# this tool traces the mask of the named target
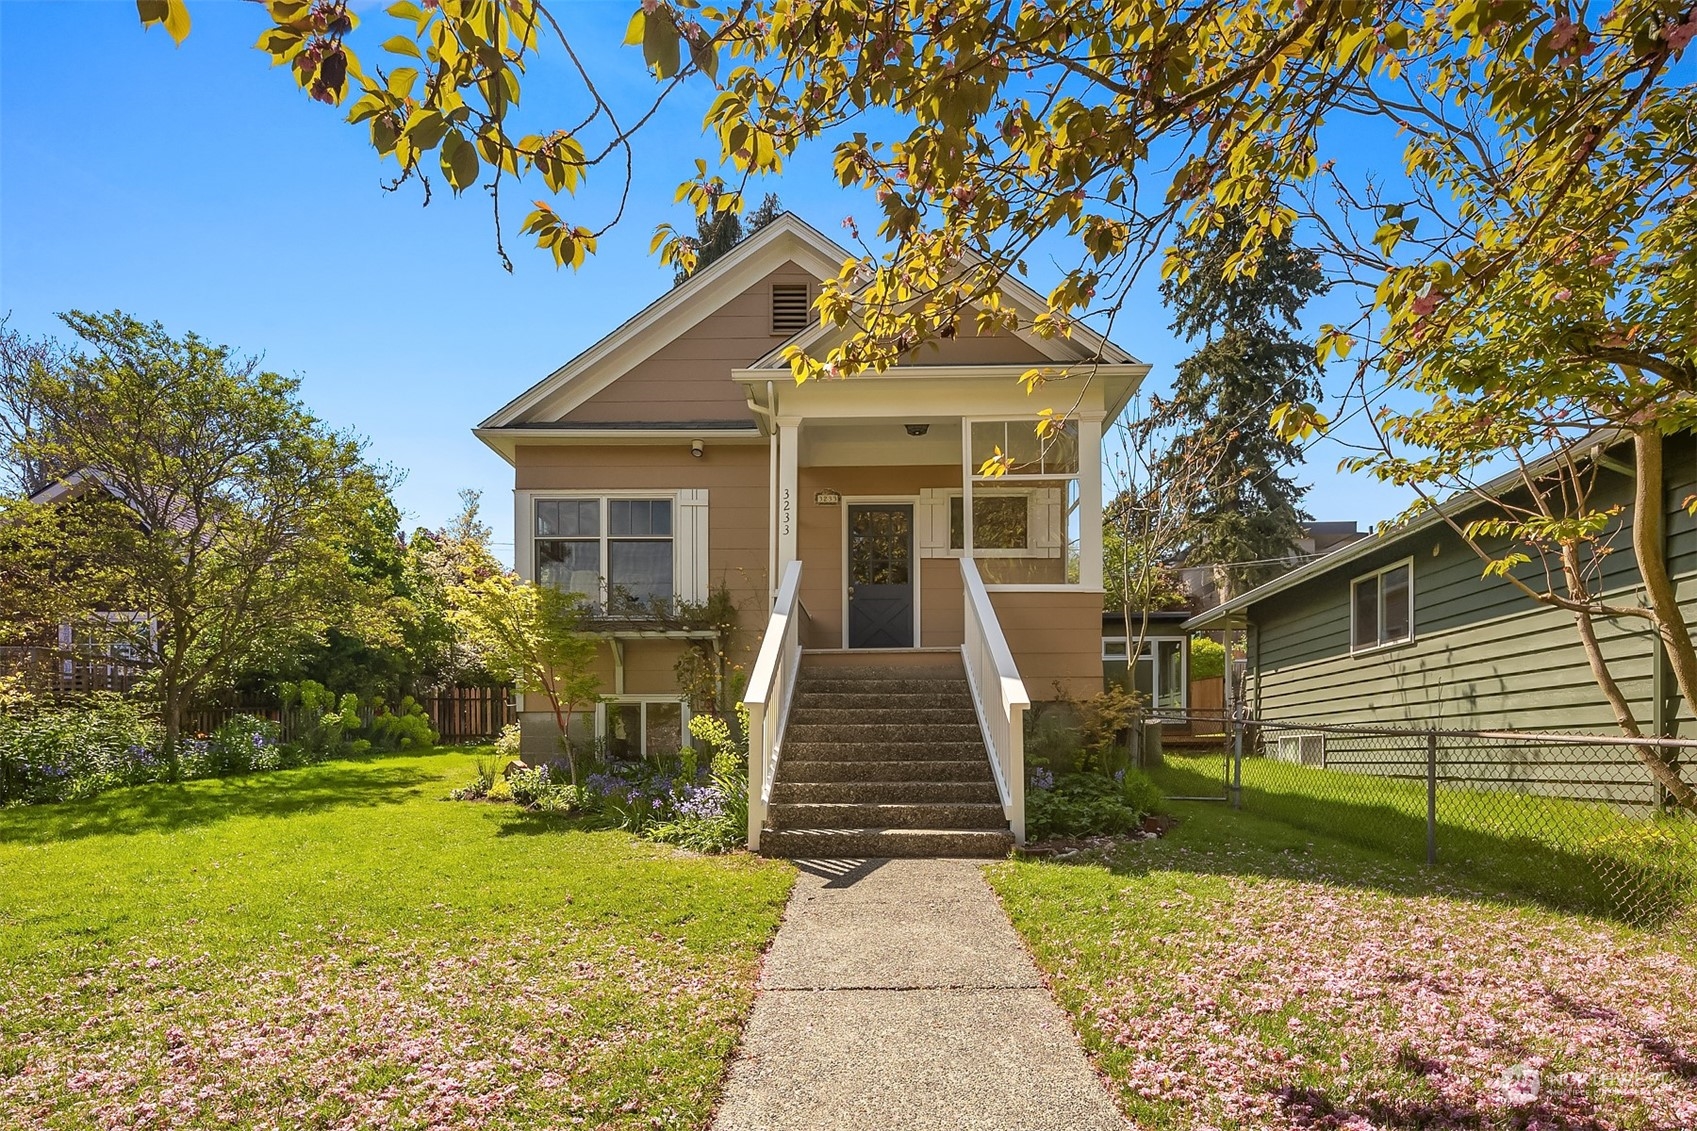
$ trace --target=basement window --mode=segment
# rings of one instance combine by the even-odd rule
[[[771,326],[773,334],[788,337],[805,330],[812,320],[812,314],[809,285],[803,284],[773,284],[771,292]]]

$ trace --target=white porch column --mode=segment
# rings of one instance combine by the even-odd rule
[[[798,559],[797,529],[799,513],[798,486],[798,469],[800,418],[778,417],[778,475],[776,487],[778,542],[777,576],[781,576],[785,566]]]
[[[1100,415],[1080,417],[1078,425],[1080,469],[1080,585],[1087,589],[1100,589],[1103,585],[1103,528],[1102,419]]]

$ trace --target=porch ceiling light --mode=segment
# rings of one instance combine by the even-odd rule
[[[929,423],[912,423],[904,425],[908,435],[917,437],[926,435],[929,428]]]

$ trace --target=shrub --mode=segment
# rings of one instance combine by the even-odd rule
[[[394,711],[390,711],[381,696],[372,700],[373,716],[366,730],[370,736],[371,748],[384,752],[435,746],[439,738],[424,710],[411,696],[405,696]],[[355,719],[357,725],[358,715],[356,710]]]
[[[1223,676],[1225,668],[1225,649],[1221,643],[1209,637],[1199,635],[1191,637],[1190,646],[1189,675],[1192,680],[1199,680],[1219,677]]]
[[[220,776],[258,770],[278,769],[282,763],[277,724],[251,715],[238,714],[225,721],[205,741],[204,750],[199,760],[203,772],[191,776]]]
[[[95,695],[82,704],[40,709],[24,715],[0,716],[0,804],[57,801],[92,796],[110,788],[164,779],[168,768],[160,753],[163,730],[135,703],[113,695]]]
[[[514,802],[525,807],[534,806],[547,799],[554,789],[549,768],[545,766],[517,770],[507,778],[507,783]]]
[[[284,711],[297,710],[302,717],[291,745],[302,760],[309,762],[320,761],[336,755],[343,745],[344,732],[349,729],[346,715],[337,702],[336,696],[321,684],[310,679],[296,683],[285,683],[280,687]],[[359,725],[356,711],[353,720],[354,729]]]
[[[497,754],[507,758],[515,758],[520,755],[521,743],[521,727],[517,722],[507,724],[493,743],[494,748]]]
[[[498,753],[494,756],[478,755],[474,758],[474,780],[466,786],[455,789],[450,794],[451,800],[480,800],[487,797],[494,783],[499,777],[507,759]]]
[[[718,853],[744,846],[747,833],[748,793],[746,736],[748,731],[746,709],[738,704],[738,732],[734,735],[724,720],[711,716],[695,716],[690,723],[691,734],[711,752],[707,783],[699,784],[682,778],[671,818],[652,824],[645,833],[651,839],[702,852]],[[692,758],[685,763],[694,766]]]
[[[1120,780],[1093,773],[1075,773],[1045,778],[1046,770],[1033,772],[1032,786],[1026,796],[1027,834],[1036,839],[1052,836],[1122,835],[1138,828],[1144,816],[1160,807],[1160,795],[1148,778],[1135,771],[1126,771]]]

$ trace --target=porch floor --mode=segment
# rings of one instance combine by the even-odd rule
[[[990,1129],[1004,1131],[1126,1131],[1128,1126],[1092,1068],[1069,1021],[1046,992],[1041,976],[976,866],[966,860],[797,860],[800,873],[781,928],[767,956],[758,996],[714,1124],[715,1131]]]

